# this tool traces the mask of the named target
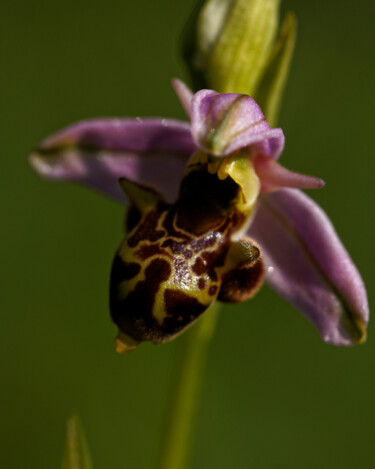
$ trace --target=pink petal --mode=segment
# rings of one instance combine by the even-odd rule
[[[252,152],[264,154],[274,159],[279,158],[284,146],[284,136],[281,128],[271,129],[257,103],[249,96],[237,94],[222,94],[209,90],[201,90],[193,96],[191,108],[191,126],[193,138],[202,149],[216,156],[226,156],[239,150],[251,148]]]
[[[185,111],[188,116],[190,117],[190,113],[191,103],[193,96],[193,94],[191,90],[187,87],[185,83],[178,79],[174,78],[173,80],[172,78],[172,85]]]
[[[290,171],[282,166],[274,160],[270,159],[267,155],[259,154],[254,159],[254,168],[261,182],[261,192],[269,192],[277,190],[284,187],[304,189],[313,189],[322,188],[325,184],[322,179],[310,176],[300,174]]]
[[[153,186],[162,192],[170,201],[176,197],[185,166],[189,157],[197,148],[191,136],[188,123],[167,119],[113,119],[107,118],[78,122],[45,139],[30,157],[30,162],[37,172],[48,179],[58,179],[79,182],[95,188],[118,200],[124,201],[124,195],[118,183],[119,177],[126,177],[132,180]]]
[[[365,340],[369,312],[365,287],[358,271],[337,235],[325,212],[313,201],[298,189],[283,189],[276,192],[261,196],[260,206],[249,233],[261,246],[268,269],[267,281],[278,293],[303,312],[318,329],[324,341],[337,345],[352,345]]]

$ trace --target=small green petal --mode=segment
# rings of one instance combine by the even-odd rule
[[[122,189],[132,203],[136,207],[143,213],[149,210],[154,207],[163,200],[161,195],[154,189],[150,187],[143,185],[126,178],[120,178],[119,183]]]
[[[291,62],[293,55],[296,40],[297,26],[296,18],[293,12],[288,12],[283,23],[280,35],[271,54],[264,74],[261,81],[255,98],[263,111],[265,116],[271,127],[276,125],[278,115],[283,93],[288,75]]]
[[[74,413],[69,418],[67,422],[67,430],[64,454],[63,456],[62,469],[92,469],[92,465],[87,443],[82,427],[78,418]]]

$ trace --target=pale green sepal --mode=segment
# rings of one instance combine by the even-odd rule
[[[62,469],[92,469],[92,465],[87,443],[82,427],[78,418],[74,413],[69,418],[67,422],[67,431],[64,454],[63,456]]]
[[[279,0],[231,0],[223,5],[224,0],[210,0],[206,5],[200,19],[198,31],[199,45],[206,58],[209,86],[219,92],[224,93],[234,92],[246,94],[253,96],[260,78],[262,75],[277,32],[279,12]],[[203,14],[206,9],[212,10],[210,19]],[[212,13],[216,9],[217,20]]]
[[[255,98],[262,110],[267,120],[271,127],[275,126],[278,116],[280,106],[289,71],[292,58],[295,46],[297,30],[297,22],[296,17],[293,12],[288,12],[284,20],[279,37],[271,54],[265,71],[258,88]]]

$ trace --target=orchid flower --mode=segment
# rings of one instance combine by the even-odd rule
[[[338,345],[352,345],[365,340],[368,311],[366,292],[360,275],[323,210],[299,189],[319,188],[325,185],[321,179],[297,174],[282,167],[277,161],[284,149],[284,135],[280,128],[271,129],[256,102],[246,94],[220,94],[211,90],[201,90],[193,95],[184,83],[174,80],[175,89],[190,119],[190,124],[172,119],[95,119],[76,123],[44,140],[31,156],[31,164],[43,177],[78,182],[95,188],[121,202],[130,202],[126,222],[126,236],[117,253],[112,268],[110,301],[112,318],[119,328],[116,344],[118,352],[127,352],[146,339],[158,344],[171,339],[191,324],[216,300],[224,302],[241,302],[251,297],[265,280],[273,289],[297,308],[316,326],[324,341]]]

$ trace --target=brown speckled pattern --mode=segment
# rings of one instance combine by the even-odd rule
[[[117,253],[112,266],[110,297],[111,315],[119,330],[138,341],[149,340],[155,343],[164,342],[179,333],[201,315],[217,297],[224,301],[241,301],[251,295],[263,275],[260,255],[246,268],[241,264],[241,274],[236,276],[236,266],[226,266],[232,236],[244,224],[244,215],[237,208],[237,201],[241,195],[239,186],[229,177],[221,181],[216,174],[210,174],[205,164],[199,164],[189,170],[183,181],[179,197],[175,205],[166,204],[155,192],[155,203],[139,211],[134,205],[130,208],[127,222],[128,234]]]

